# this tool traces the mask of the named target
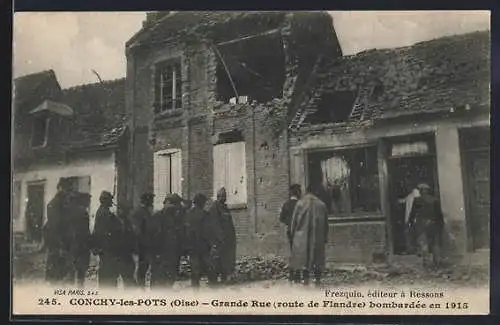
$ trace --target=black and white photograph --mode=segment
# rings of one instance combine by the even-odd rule
[[[12,314],[130,315],[219,314],[314,314],[355,315],[376,314],[461,315],[490,313],[490,86],[491,54],[490,11],[161,11],[133,12],[15,12],[13,19],[13,38],[11,216]]]

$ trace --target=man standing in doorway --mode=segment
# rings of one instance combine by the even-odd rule
[[[139,287],[145,288],[146,282],[146,273],[150,266],[150,261],[147,260],[144,244],[145,235],[145,227],[147,220],[151,218],[153,211],[154,194],[150,193],[144,193],[140,198],[140,206],[131,213],[130,217],[130,221],[134,233],[136,246],[137,258],[137,271],[136,282]]]
[[[299,184],[292,184],[289,190],[290,197],[283,205],[280,212],[280,222],[286,226],[286,232],[289,244],[290,251],[292,247],[291,222],[292,218],[295,207],[297,203],[301,196],[301,188]],[[290,266],[289,269],[289,281],[293,281],[294,271]]]
[[[298,282],[301,276],[305,285],[309,285],[309,278],[310,274],[314,274],[316,286],[319,286],[321,278],[325,265],[325,251],[328,235],[328,214],[326,204],[318,198],[318,191],[309,185],[305,195],[297,202],[292,218],[291,224],[292,248],[290,262],[290,267],[296,270],[295,282]]]
[[[430,194],[430,189],[429,185],[422,183],[417,186],[420,193],[419,197],[415,198],[413,205],[411,216],[415,221],[415,226],[418,245],[422,254],[423,264],[424,268],[428,266],[429,259],[429,255],[432,255],[432,261],[434,266],[439,266],[440,260],[440,254],[442,242],[442,234],[444,223],[443,216],[439,200]]]
[[[399,203],[404,204],[405,211],[404,218],[404,229],[405,233],[404,233],[406,253],[409,254],[414,254],[416,249],[415,226],[413,218],[410,218],[413,205],[415,198],[419,197],[420,195],[418,188],[414,187],[410,192],[405,198],[399,200]]]

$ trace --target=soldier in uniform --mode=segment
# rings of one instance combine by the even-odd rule
[[[137,257],[138,261],[136,282],[138,286],[144,288],[146,283],[146,273],[150,266],[150,262],[146,257],[146,250],[144,246],[145,232],[146,221],[151,218],[153,211],[154,194],[150,193],[144,193],[140,198],[141,205],[131,213],[130,220],[135,237]]]
[[[54,284],[62,282],[68,274],[69,266],[69,253],[68,248],[70,243],[70,239],[68,235],[68,223],[66,219],[69,213],[69,187],[65,179],[61,179],[57,186],[57,193],[47,206],[47,221],[44,227],[44,246],[47,250],[46,273],[46,280]]]
[[[163,209],[154,213],[151,218],[146,220],[145,239],[144,241],[147,257],[151,264],[151,288],[156,287],[172,287],[176,280],[178,271],[179,251],[179,235],[177,223],[178,223],[180,202],[175,195],[169,194],[165,199]]]
[[[120,211],[119,217],[109,210],[113,205],[113,195],[109,192],[103,191],[100,196],[100,206],[97,210],[93,237],[93,241],[94,249],[100,260],[99,265],[98,277],[100,286],[105,286],[116,287],[118,278],[121,274],[125,288],[134,284],[133,274],[134,272],[134,263],[132,257],[132,253],[134,246],[134,242],[130,240],[131,236],[131,228],[126,217],[125,212]]]
[[[280,212],[280,220],[286,227],[286,231],[290,249],[291,251],[292,246],[291,223],[292,218],[295,207],[297,203],[301,196],[301,186],[298,184],[294,184],[290,186],[290,197],[283,205]],[[289,270],[289,281],[293,283],[294,279],[295,271],[290,267]]]
[[[225,188],[221,188],[217,194],[217,200],[212,205],[209,212],[210,218],[218,224],[213,228],[218,228],[213,238],[219,238],[219,244],[215,252],[217,256],[215,257],[218,261],[216,271],[220,277],[221,284],[225,283],[234,271],[236,259],[236,233],[232,217],[226,204],[227,195]]]
[[[77,285],[81,287],[83,286],[90,261],[90,242],[89,215],[88,210],[90,206],[90,201],[91,197],[90,194],[76,192],[72,195],[71,228],[71,244],[70,249],[72,258],[73,270],[73,280],[76,276]]]
[[[200,279],[203,272],[206,268],[206,258],[209,253],[209,243],[206,239],[206,229],[205,227],[208,220],[208,213],[204,209],[207,199],[205,195],[201,194],[196,194],[193,200],[193,205],[186,215],[186,234],[185,247],[190,258],[191,268],[191,283],[194,288],[198,288],[200,284]],[[213,282],[213,277],[209,273],[209,281]]]

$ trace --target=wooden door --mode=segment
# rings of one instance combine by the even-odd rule
[[[41,242],[42,238],[42,230],[44,218],[44,207],[45,183],[34,183],[28,185],[27,190],[27,196],[28,200],[26,208],[26,234],[28,241],[35,242]]]
[[[480,152],[468,152],[466,156],[466,165],[467,181],[466,192],[468,199],[468,215],[469,227],[472,239],[472,247],[474,250],[484,248],[489,248],[490,244],[490,155],[489,151],[485,150]]]

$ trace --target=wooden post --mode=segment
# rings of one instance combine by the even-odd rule
[[[386,228],[386,247],[389,259],[388,262],[392,261],[393,251],[393,239],[390,209],[389,184],[387,158],[387,142],[381,139],[378,142],[378,150],[377,155],[378,167],[379,185],[381,208],[382,213],[385,218]]]

